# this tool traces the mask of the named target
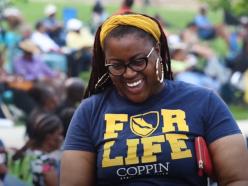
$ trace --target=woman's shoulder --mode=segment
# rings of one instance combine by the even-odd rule
[[[194,92],[207,94],[212,92],[214,91],[205,87],[200,86],[185,82],[181,81],[174,81],[168,80],[167,83],[170,88],[171,89],[175,91],[185,92],[190,93]]]
[[[101,104],[102,104],[107,101],[110,101],[111,97],[112,92],[113,94],[113,89],[114,88],[110,87],[108,88],[103,91],[99,93],[94,94],[89,97],[82,100],[79,106],[79,108],[85,107],[89,107],[87,108],[94,106],[92,107],[96,107]]]

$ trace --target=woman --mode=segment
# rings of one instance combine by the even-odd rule
[[[35,186],[58,186],[58,163],[52,153],[59,149],[63,141],[63,126],[61,121],[56,115],[48,114],[40,114],[34,119],[32,124],[29,129],[29,134],[28,132],[29,139],[22,149],[16,152],[9,163],[8,166],[10,174],[14,175],[22,180],[27,182]]]
[[[125,15],[115,15],[106,20],[96,33],[93,57],[93,67],[91,76],[84,100],[75,113],[69,127],[65,141],[61,167],[61,186],[92,185],[197,185],[207,185],[207,176],[198,176],[194,145],[194,137],[203,136],[207,141],[220,185],[248,185],[248,158],[244,141],[239,129],[226,106],[212,91],[181,82],[172,81],[172,74],[170,66],[170,57],[166,38],[158,22],[150,17],[138,14],[127,14]]]

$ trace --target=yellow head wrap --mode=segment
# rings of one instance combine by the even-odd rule
[[[100,40],[102,48],[103,48],[103,46],[104,40],[109,33],[115,28],[121,25],[128,25],[136,27],[141,29],[149,33],[159,42],[160,37],[161,35],[160,30],[158,25],[155,21],[148,17],[138,14],[127,14],[123,15],[116,15],[112,16],[106,20],[102,26],[100,36]]]

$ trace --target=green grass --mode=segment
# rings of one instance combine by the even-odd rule
[[[29,2],[25,3],[18,2],[20,3],[16,3],[16,5],[21,11],[24,17],[27,22],[32,24],[36,22],[38,20],[44,18],[44,9],[47,4],[48,3],[39,2],[33,3]],[[87,21],[89,21],[91,10],[91,5],[86,4],[82,3],[72,3],[68,1],[68,2],[55,3],[56,7],[57,5],[58,13],[58,19],[62,20],[62,10],[66,7],[71,7],[76,9],[78,13],[78,17],[82,20]]]
[[[229,107],[234,116],[235,119],[237,120],[241,120],[248,119],[248,105],[229,105]]]
[[[84,83],[87,85],[90,78],[90,73],[92,72],[88,71],[83,71],[85,72],[80,73],[80,78],[83,79]]]
[[[193,18],[196,13],[195,11],[189,10],[183,10],[185,11],[177,10],[172,10],[165,7],[155,7],[151,6],[147,8],[145,13],[153,16],[158,13],[175,28],[180,29],[182,29],[188,22],[192,21]],[[16,6],[21,10],[26,21],[30,23],[34,23],[38,20],[44,17],[43,10],[44,12],[44,8],[47,4],[48,3],[40,2],[28,2],[16,1]],[[76,9],[77,10],[79,19],[80,19],[88,23],[90,22],[91,13],[92,7],[93,5],[87,3],[79,2],[62,1],[54,4],[57,6],[58,10],[58,18],[62,20],[63,15],[62,14],[62,10],[66,7],[72,7]],[[217,22],[218,24],[221,20],[221,12],[210,12],[209,16],[212,21],[216,23]],[[107,11],[110,15],[118,10],[119,6],[119,4],[112,4],[105,7]],[[135,5],[134,10],[138,12],[142,12],[141,8]]]

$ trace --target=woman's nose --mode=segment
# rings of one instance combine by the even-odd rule
[[[124,78],[130,78],[136,75],[138,73],[129,67],[126,67],[126,69],[123,75]]]

